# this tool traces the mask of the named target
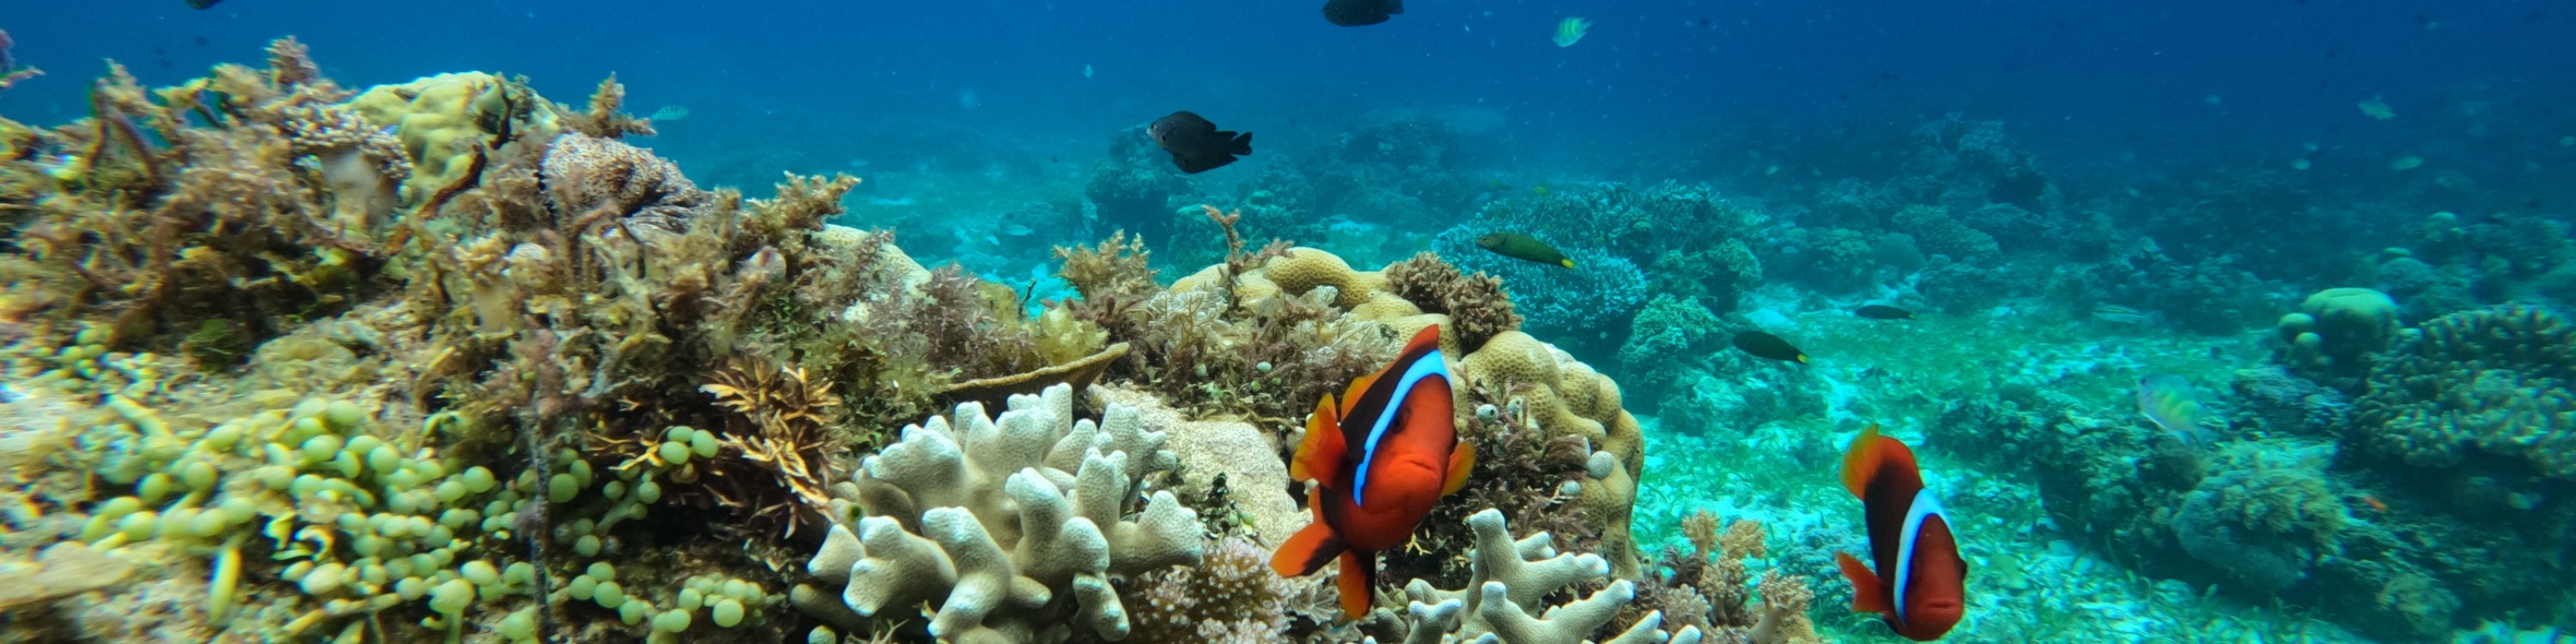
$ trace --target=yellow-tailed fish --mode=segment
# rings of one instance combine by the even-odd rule
[[[1575,262],[1545,242],[1528,235],[1509,231],[1500,231],[1481,236],[1476,242],[1479,247],[1497,254],[1536,263],[1556,265],[1565,268],[1575,268]]]
[[[1567,17],[1560,22],[1551,40],[1559,47],[1570,47],[1584,37],[1588,32],[1588,28],[1592,23],[1587,19],[1579,17]]]

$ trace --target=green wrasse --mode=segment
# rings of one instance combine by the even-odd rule
[[[1478,246],[1500,255],[1537,263],[1555,265],[1570,269],[1576,267],[1573,261],[1547,243],[1525,234],[1510,232],[1495,232],[1480,237],[1477,241]]]

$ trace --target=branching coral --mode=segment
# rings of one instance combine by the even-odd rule
[[[1168,492],[1155,492],[1140,511],[1131,508],[1146,477],[1172,467],[1174,456],[1160,447],[1167,436],[1141,430],[1134,409],[1112,404],[1099,422],[1072,419],[1072,388],[1058,385],[1041,396],[1015,396],[1000,417],[987,417],[978,403],[961,404],[954,415],[905,428],[903,441],[865,459],[859,479],[837,490],[849,505],[808,567],[819,579],[846,587],[835,598],[810,589],[798,593],[800,608],[828,619],[884,615],[928,600],[938,607],[927,626],[932,636],[958,642],[1024,642],[1081,629],[1115,641],[1131,632],[1129,614],[1111,584],[1111,575],[1127,576],[1201,562],[1203,546],[1197,517]]]
[[[1576,264],[1572,269],[1503,257],[1476,247],[1475,240],[1492,229],[1470,223],[1443,231],[1432,246],[1439,256],[1461,268],[1497,276],[1513,295],[1514,308],[1524,319],[1523,330],[1559,341],[1580,341],[1588,345],[1603,344],[1601,354],[1608,355],[1623,337],[1633,313],[1647,301],[1647,277],[1632,262],[1591,244],[1553,244]],[[1541,239],[1561,242],[1576,238],[1539,230],[1530,234]]]
[[[1608,578],[1609,566],[1602,558],[1588,554],[1560,554],[1545,531],[1514,541],[1500,512],[1488,508],[1467,518],[1474,532],[1473,573],[1465,589],[1444,591],[1416,578],[1404,588],[1408,600],[1403,641],[1414,644],[1475,641],[1488,634],[1501,641],[1530,644],[1587,642],[1634,597],[1634,583],[1621,578],[1582,598],[1556,606],[1545,601],[1571,587]],[[1704,633],[1689,625],[1666,633],[1662,614],[1652,614],[1603,641],[1614,644],[1642,644],[1650,642],[1696,643]]]
[[[567,117],[565,123],[568,129],[593,137],[615,139],[629,134],[647,136],[656,135],[649,119],[638,118],[620,111],[625,95],[625,86],[612,74],[602,81],[590,99],[587,111]]]
[[[1148,296],[1158,287],[1155,281],[1155,270],[1149,266],[1150,252],[1145,247],[1142,237],[1130,237],[1123,231],[1117,231],[1094,247],[1078,245],[1054,248],[1054,256],[1063,264],[1057,274],[1072,284],[1086,301],[1113,300],[1136,301]]]
[[[1688,555],[1668,545],[1656,570],[1643,581],[1638,603],[1627,610],[1630,615],[1661,612],[1668,627],[1696,626],[1717,641],[1740,641],[1755,644],[1811,643],[1820,641],[1805,614],[1812,596],[1801,577],[1779,574],[1777,569],[1765,573],[1758,586],[1760,604],[1753,603],[1757,590],[1747,569],[1747,559],[1767,556],[1766,534],[1760,521],[1738,519],[1726,523],[1722,530],[1715,516],[1704,510],[1684,519],[1682,528],[1693,549]]]
[[[1453,329],[1459,334],[1458,344],[1469,352],[1480,348],[1495,334],[1520,329],[1521,318],[1512,308],[1510,295],[1503,291],[1501,280],[1481,272],[1467,276],[1432,252],[1424,251],[1409,259],[1389,265],[1385,270],[1388,290],[1414,304],[1424,312],[1448,315]]]

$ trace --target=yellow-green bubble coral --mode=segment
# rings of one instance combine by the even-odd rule
[[[716,456],[720,444],[718,439],[712,432],[699,432],[689,442],[690,450],[695,455],[703,458]]]
[[[653,627],[659,631],[675,633],[686,630],[692,622],[691,614],[687,611],[674,609],[660,614],[653,619]]]
[[[555,503],[562,503],[569,502],[577,496],[581,485],[576,478],[569,474],[556,474],[549,479],[548,490],[548,500]]]
[[[730,628],[740,624],[743,620],[745,615],[745,607],[739,602],[731,597],[717,601],[711,610],[712,621],[719,627]]]
[[[601,607],[605,609],[616,610],[627,603],[627,599],[621,588],[616,582],[603,580],[596,584],[592,594],[594,601]]]

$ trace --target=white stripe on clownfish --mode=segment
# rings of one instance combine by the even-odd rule
[[[1379,410],[1363,446],[1363,459],[1359,465],[1352,493],[1355,504],[1364,508],[1369,474],[1379,443],[1416,384],[1425,378],[1437,375],[1445,381],[1450,379],[1442,351],[1435,349],[1423,354],[1401,374],[1393,393]]]
[[[1907,599],[1917,548],[1918,538],[1928,517],[1942,517],[1946,530],[1947,521],[1942,506],[1927,486],[1918,492],[1909,505],[1907,516],[1902,528],[1899,555],[1895,563],[1893,594],[1894,603],[1893,608],[1900,623],[1906,621]]]

